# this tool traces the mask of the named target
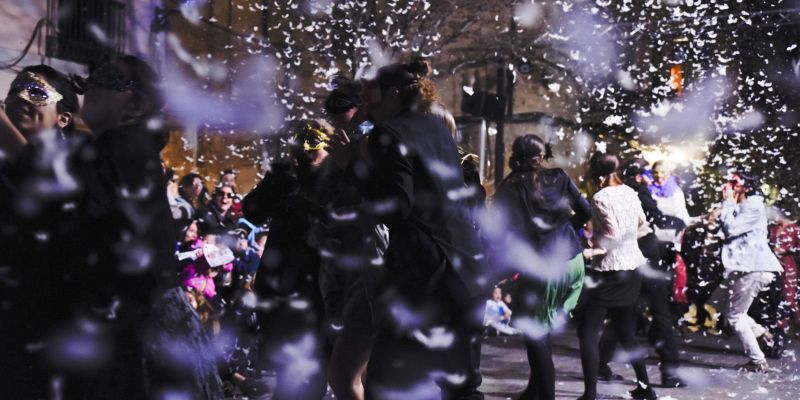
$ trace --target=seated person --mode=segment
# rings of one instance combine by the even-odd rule
[[[514,335],[519,333],[518,330],[509,326],[512,311],[502,299],[503,296],[501,288],[495,287],[492,294],[492,299],[487,300],[486,303],[484,315],[484,326],[493,328],[499,333],[510,335]]]

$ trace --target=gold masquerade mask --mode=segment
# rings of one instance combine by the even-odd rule
[[[19,78],[12,86],[12,92],[22,99],[37,107],[42,107],[47,105],[56,103],[64,97],[44,80],[41,76],[31,72],[26,72],[26,74]]]
[[[329,140],[330,139],[327,133],[318,129],[314,128],[310,125],[306,125],[304,130],[302,139],[304,151],[317,151],[322,150],[326,147]]]

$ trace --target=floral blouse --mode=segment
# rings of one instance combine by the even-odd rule
[[[599,271],[610,271],[633,270],[647,262],[638,245],[638,239],[650,232],[646,218],[637,194],[634,190],[626,185],[604,187],[593,196],[594,211],[592,223],[593,227],[593,247],[605,250],[605,254],[592,257],[592,268]]]

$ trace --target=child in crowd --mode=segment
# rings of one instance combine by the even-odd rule
[[[492,298],[487,300],[486,303],[484,315],[484,326],[488,328],[491,327],[498,333],[509,335],[515,335],[519,333],[518,329],[513,328],[509,325],[512,312],[508,305],[502,300],[503,296],[502,289],[499,287],[495,287],[492,294]]]

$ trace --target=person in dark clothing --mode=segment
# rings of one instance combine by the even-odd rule
[[[113,352],[107,364],[97,364],[97,370],[87,375],[86,386],[82,390],[87,398],[138,398],[181,384],[173,381],[149,385],[147,379],[172,366],[175,360],[167,359],[164,348],[167,344],[150,338],[157,334],[149,324],[151,310],[160,303],[166,290],[177,286],[176,263],[174,256],[175,231],[167,198],[159,151],[167,144],[167,132],[149,128],[163,107],[158,90],[159,77],[144,61],[132,56],[119,56],[92,71],[87,81],[82,118],[93,133],[93,140],[80,150],[77,162],[77,174],[83,186],[83,192],[77,204],[77,222],[72,244],[76,251],[72,256],[76,266],[74,291],[70,295],[84,312],[107,330],[97,340],[112,343]],[[153,371],[145,371],[141,366],[147,363]],[[209,398],[196,393],[199,398]]]
[[[205,186],[202,177],[198,174],[193,172],[187,174],[180,178],[178,190],[181,198],[191,205],[192,209],[192,218],[198,218],[198,214],[200,210],[206,207],[209,200],[208,191]]]
[[[273,163],[261,182],[243,199],[243,212],[248,221],[259,225],[271,219],[270,232],[255,280],[254,290],[259,299],[270,302],[270,306],[257,309],[258,321],[262,331],[261,362],[271,362],[277,373],[277,385],[274,399],[320,399],[325,395],[327,386],[327,366],[324,331],[322,320],[324,309],[319,283],[321,258],[310,233],[312,226],[325,216],[324,205],[317,196],[324,191],[318,186],[324,182],[329,171],[324,161],[327,155],[324,145],[332,131],[328,124],[317,120],[299,121],[295,130],[290,160]]]
[[[230,231],[237,227],[238,218],[233,212],[232,207],[236,195],[232,188],[228,186],[220,186],[215,189],[212,198],[207,207],[200,207],[198,217],[202,222],[202,229],[207,232],[212,231]]]
[[[363,209],[367,202],[361,190],[363,176],[355,174],[356,169],[366,170],[367,164],[363,159],[353,160],[359,167],[336,170],[331,179],[334,183],[326,185],[330,190],[324,194],[329,203],[328,216],[324,222],[324,243],[321,250],[324,254],[320,280],[322,292],[326,307],[326,324],[332,327],[332,347],[329,374],[329,383],[336,397],[347,400],[364,400],[363,382],[375,332],[373,319],[376,288],[382,278],[382,268],[380,264],[388,241],[386,228]],[[325,103],[325,112],[334,127],[348,132],[354,140],[369,134],[361,99],[361,84],[340,76],[332,78],[333,89]]]
[[[367,399],[384,398],[390,393],[418,398],[479,399],[484,397],[478,390],[480,376],[475,359],[479,355],[482,301],[489,293],[485,256],[463,200],[464,182],[456,146],[445,125],[437,117],[426,112],[437,97],[433,84],[427,77],[431,68],[423,58],[408,64],[394,64],[380,68],[375,79],[366,84],[365,99],[370,119],[377,124],[366,140],[348,147],[346,135],[338,135],[334,145],[365,152],[364,156],[372,165],[366,190],[372,203],[372,210],[389,229],[390,241],[385,257],[389,286],[380,292],[381,316],[368,368],[366,385]],[[459,375],[467,378],[455,381],[447,378]],[[449,346],[442,345],[442,339],[451,338]],[[346,152],[337,152],[336,157],[346,158]]]
[[[0,255],[0,265],[9,268],[3,275],[3,282],[16,283],[2,286],[0,298],[5,305],[0,312],[0,337],[4,337],[4,345],[0,351],[0,365],[6,372],[0,379],[0,385],[5,393],[13,393],[20,398],[48,397],[52,370],[45,365],[38,346],[32,352],[25,349],[32,344],[41,343],[44,336],[71,311],[69,305],[57,298],[69,285],[63,272],[56,269],[69,246],[65,243],[72,225],[68,224],[75,210],[63,207],[78,194],[78,182],[74,179],[72,158],[86,137],[75,130],[73,119],[80,110],[75,84],[72,79],[46,65],[24,67],[12,83],[5,101],[5,108],[0,110],[0,152],[5,155],[0,161],[0,239],[4,245]]]
[[[654,232],[649,233],[638,239],[639,248],[647,259],[649,268],[639,268],[643,275],[641,295],[649,307],[652,317],[649,338],[650,342],[656,349],[661,359],[662,387],[682,387],[686,385],[675,373],[679,365],[677,348],[675,343],[669,302],[672,285],[670,267],[674,262],[674,251],[669,243],[659,241]],[[642,178],[647,163],[644,159],[632,158],[623,163],[620,168],[620,175],[625,184],[636,191],[647,219],[651,227],[680,231],[686,227],[681,219],[663,214],[659,209]],[[611,380],[616,377],[608,366],[608,362],[612,359],[616,344],[617,338],[613,329],[605,329],[601,340],[600,379]]]
[[[724,269],[721,259],[722,238],[720,232],[720,227],[717,221],[720,209],[716,209],[709,212],[705,220],[689,226],[684,233],[681,255],[686,263],[687,271],[687,298],[696,308],[696,319],[695,326],[699,329],[703,329],[711,317],[705,307],[706,303],[712,298],[712,294],[723,280]],[[716,305],[717,309],[722,308]]]
[[[494,199],[494,205],[500,213],[504,227],[493,227],[501,230],[497,248],[492,251],[492,259],[498,264],[495,269],[520,273],[515,294],[517,301],[515,323],[525,334],[525,341],[531,373],[528,384],[520,399],[555,399],[555,372],[550,349],[550,331],[564,324],[569,313],[577,303],[584,281],[584,263],[581,244],[576,233],[591,217],[591,206],[563,170],[556,168],[549,169],[544,165],[550,149],[534,134],[517,137],[512,146],[512,154],[509,163],[512,172],[499,187]],[[521,257],[521,248],[532,250],[536,257]],[[525,323],[535,323],[536,329],[525,329]]]

